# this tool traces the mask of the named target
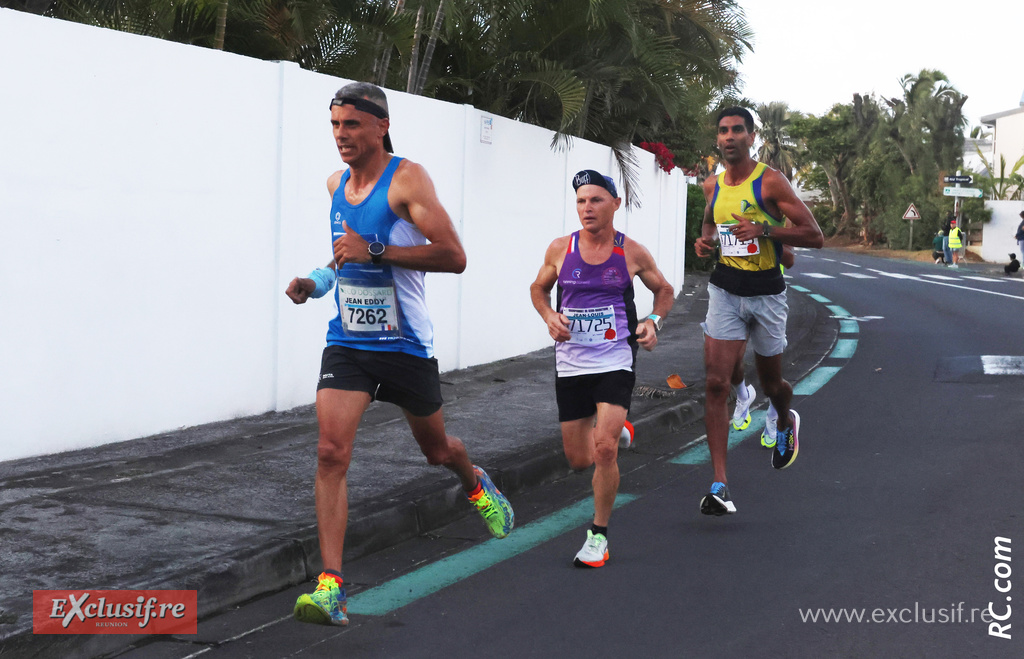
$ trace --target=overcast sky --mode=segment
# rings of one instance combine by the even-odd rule
[[[836,103],[851,103],[853,93],[875,93],[889,97],[902,95],[899,79],[906,74],[918,74],[923,68],[942,70],[955,88],[969,97],[963,109],[973,127],[982,116],[1017,108],[1024,93],[1024,0],[981,0],[953,3],[911,2],[907,0],[857,0],[842,3],[825,0],[741,0],[741,5],[755,34],[754,50],[740,66],[744,95],[757,102],[785,101],[794,110],[820,115]]]

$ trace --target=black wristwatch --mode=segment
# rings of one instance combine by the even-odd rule
[[[768,221],[763,222],[762,235],[763,237],[768,238],[771,236],[771,232],[772,226]]]
[[[385,245],[381,242],[375,241],[368,244],[368,252],[371,258],[371,262],[374,264],[380,264],[382,260],[382,256],[385,250]]]

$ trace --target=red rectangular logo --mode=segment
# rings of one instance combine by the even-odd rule
[[[35,590],[33,594],[33,630],[35,634],[197,634],[197,590]]]

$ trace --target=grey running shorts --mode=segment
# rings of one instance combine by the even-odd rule
[[[709,304],[706,319],[701,326],[707,336],[719,340],[749,340],[756,354],[767,357],[781,354],[787,346],[786,327],[788,308],[786,290],[779,294],[744,297],[732,294],[712,284],[708,284]]]
[[[395,404],[417,417],[426,417],[436,412],[442,405],[438,363],[436,359],[419,357],[399,352],[367,351],[329,344],[324,350],[317,390],[328,388],[342,390],[367,392],[373,399]]]

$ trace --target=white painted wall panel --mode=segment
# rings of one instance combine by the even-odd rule
[[[331,260],[327,176],[343,166],[332,139],[328,104],[335,91],[348,81],[302,70],[292,63],[273,63],[0,9],[0,182],[0,460],[72,449],[311,403],[332,303],[326,297],[297,308],[282,294],[289,281]],[[579,227],[569,177],[589,167],[618,177],[610,148],[576,139],[568,150],[551,150],[551,132],[495,116],[490,145],[481,142],[480,121],[488,115],[475,109],[389,91],[396,153],[425,165],[469,255],[465,275],[428,274],[428,300],[435,326],[435,350],[443,371],[490,362],[551,344],[530,302],[529,291],[550,241]],[[676,287],[681,281],[681,209],[685,207],[685,186],[655,169],[652,155],[639,151],[643,209],[617,215],[617,226],[648,246]]]

